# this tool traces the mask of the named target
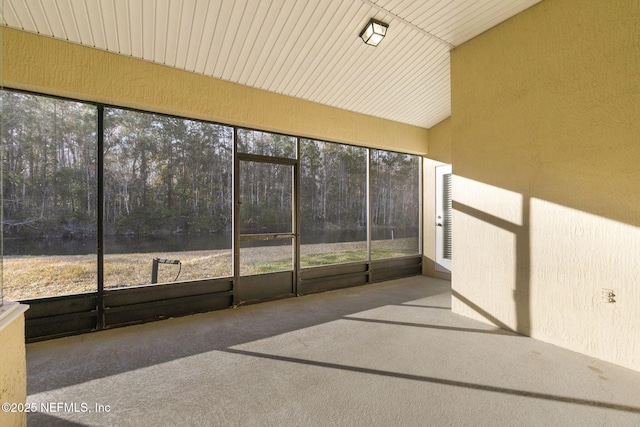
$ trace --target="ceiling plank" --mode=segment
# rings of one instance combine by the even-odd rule
[[[261,1],[259,9],[256,12],[254,20],[256,25],[251,26],[247,39],[242,48],[233,73],[237,78],[237,82],[244,85],[250,85],[251,76],[255,73],[259,63],[260,53],[267,48],[269,36],[273,33],[273,29],[280,9],[278,4],[272,1]]]
[[[206,3],[208,8],[204,22],[201,38],[197,46],[197,57],[194,71],[199,73],[206,74],[206,67],[211,51],[212,42],[215,32],[217,19],[219,15],[220,3],[216,1],[211,1]]]
[[[198,60],[201,50],[200,40],[202,40],[205,29],[206,18],[207,18],[209,12],[210,2],[196,2],[192,22],[192,29],[189,40],[187,44],[187,51],[184,68],[190,71],[195,71]]]
[[[70,0],[72,17],[75,22],[75,25],[77,29],[79,38],[78,42],[92,47],[96,47],[93,34],[94,29],[92,29],[88,14],[86,2],[79,0]]]
[[[535,0],[236,0],[4,0],[4,25],[199,73],[224,80],[356,112],[428,128],[450,114],[450,84],[449,51],[451,46],[463,43],[540,1]],[[358,36],[361,29],[372,16],[390,25],[387,37],[375,48],[364,45]]]
[[[124,55],[132,55],[130,27],[130,23],[129,22],[130,16],[128,12],[129,5],[127,0],[114,0],[113,6],[115,27],[118,47],[118,52]]]
[[[104,22],[102,12],[101,1],[96,5],[91,5],[92,7],[85,3],[84,7],[84,11],[86,14],[93,44],[92,46],[101,49],[108,50],[105,32]]]
[[[118,23],[116,17],[115,5],[113,0],[107,0],[100,3],[102,11],[102,23],[104,30],[107,50],[119,53],[121,53],[118,32]]]
[[[13,11],[19,26],[18,29],[22,29],[28,31],[36,33],[40,33],[38,28],[27,3],[23,1],[19,0],[11,0],[10,3],[12,11]]]
[[[235,6],[235,2],[223,1],[217,0],[220,4],[217,17],[216,16],[215,30],[210,47],[211,50],[205,66],[205,74],[210,76],[219,78],[219,74],[214,73],[220,62],[225,60],[222,54],[223,50],[222,46],[225,40],[225,34],[229,25],[229,22]]]

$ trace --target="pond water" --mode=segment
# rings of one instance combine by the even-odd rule
[[[104,240],[105,254],[168,252],[226,249],[231,248],[232,238],[230,233],[205,234],[159,236],[106,236]],[[4,239],[4,256],[71,255],[84,255],[97,253],[97,243],[95,239]],[[301,244],[309,244],[360,241],[366,240],[366,231],[362,229],[356,230],[315,230],[301,233]],[[372,240],[412,237],[417,235],[417,229],[392,229],[387,228],[372,230]],[[267,246],[270,242],[263,241],[260,245]],[[272,243],[277,244],[277,240]]]

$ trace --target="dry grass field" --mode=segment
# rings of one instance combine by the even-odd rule
[[[70,256],[15,256],[3,258],[3,293],[6,300],[16,300],[93,291],[97,289],[97,255],[74,255]],[[181,265],[159,264],[158,283],[228,276],[232,276],[232,250],[197,251],[121,254],[104,256],[104,288],[117,288],[143,285],[151,283],[152,260],[156,257],[181,260]],[[366,256],[365,242],[340,243],[304,245],[301,249],[301,267],[307,267],[365,260]],[[241,274],[248,275],[291,269],[291,246],[271,246],[267,247],[246,248],[241,250]],[[372,258],[377,259],[401,256],[416,253],[417,238],[372,242]]]

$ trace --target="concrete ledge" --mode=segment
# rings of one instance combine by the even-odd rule
[[[0,331],[2,330],[10,324],[21,315],[28,310],[29,306],[25,304],[21,304],[17,302],[9,301],[5,301],[0,307]]]

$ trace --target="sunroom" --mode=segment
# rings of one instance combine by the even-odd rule
[[[451,312],[635,371],[640,370],[640,261],[639,148],[640,62],[638,58],[640,7],[636,1],[581,2],[577,0],[406,1],[361,0],[232,2],[222,1],[101,1],[96,9],[84,2],[6,0],[3,4],[2,110],[4,243],[2,310],[20,318],[19,302],[26,304],[26,340],[35,341],[201,312],[214,311],[261,302],[301,302],[300,295],[359,290],[388,279],[428,276],[449,280]],[[630,400],[624,405],[633,415],[640,405]]]

